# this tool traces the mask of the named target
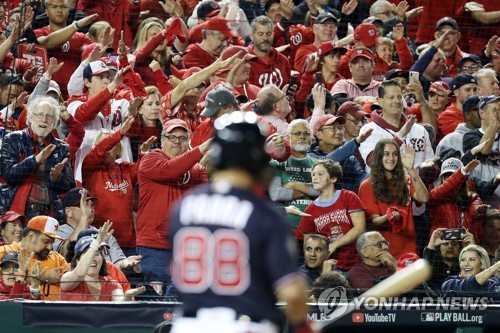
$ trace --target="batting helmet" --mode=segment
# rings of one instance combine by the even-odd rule
[[[216,134],[211,145],[211,151],[210,155],[211,161],[216,170],[222,170],[232,168],[243,169],[256,176],[260,175],[268,165],[269,158],[265,151],[264,147],[266,139],[262,133],[265,132],[264,125],[258,123],[257,116],[254,112],[241,112],[238,111],[226,114],[216,120],[214,124],[216,130]]]

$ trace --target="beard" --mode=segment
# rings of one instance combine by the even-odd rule
[[[303,142],[299,143],[296,144],[292,145],[291,146],[292,150],[302,153],[307,152],[310,148],[310,144]]]
[[[36,252],[34,253],[34,257],[38,260],[45,260],[47,259],[50,252],[50,251],[46,249],[38,252]]]

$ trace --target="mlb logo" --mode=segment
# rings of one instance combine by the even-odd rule
[[[364,321],[364,314],[362,313],[353,313],[352,316],[352,322],[355,323],[363,323]]]
[[[426,312],[428,313],[421,313],[421,321],[424,322],[433,322],[435,321],[435,317],[434,313],[430,313]]]

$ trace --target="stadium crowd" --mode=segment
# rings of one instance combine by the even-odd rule
[[[420,258],[428,259],[433,267],[432,278],[422,286],[423,293],[431,296],[485,294],[498,300],[500,293],[500,135],[500,1],[360,0],[233,0],[229,1],[145,0],[13,0],[0,3],[0,110],[1,126],[0,251],[0,299],[14,298],[85,301],[121,301],[176,297],[171,261],[174,255],[192,255],[191,280],[203,275],[201,256],[173,248],[168,222],[176,202],[195,186],[211,181],[210,149],[215,119],[237,110],[257,113],[260,123],[267,127],[266,151],[270,158],[269,171],[254,192],[267,197],[275,209],[285,214],[300,254],[297,266],[318,289],[341,285],[361,292]],[[229,202],[214,202],[222,220],[238,216]]]

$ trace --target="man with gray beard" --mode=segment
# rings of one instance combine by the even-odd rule
[[[73,174],[69,161],[69,148],[66,143],[52,136],[51,132],[55,127],[59,119],[59,103],[53,98],[44,96],[36,98],[28,104],[28,128],[10,133],[4,138],[1,153],[1,160],[0,165],[3,178],[7,184],[2,190],[0,196],[0,213],[2,214],[9,210],[25,215],[28,219],[40,215],[45,215],[53,217],[62,222],[63,217],[62,206],[58,195],[65,193],[75,185]]]
[[[269,193],[271,200],[281,203],[283,206],[294,205],[302,211],[311,203],[312,199],[316,198],[318,194],[312,187],[312,182],[310,170],[316,160],[307,154],[312,142],[312,135],[311,130],[307,121],[302,119],[295,119],[288,126],[288,138],[291,148],[291,155],[285,162],[278,162],[273,160],[269,163],[275,168],[275,175],[269,186]],[[288,224],[294,231],[300,222],[301,216],[293,214],[288,214]]]

